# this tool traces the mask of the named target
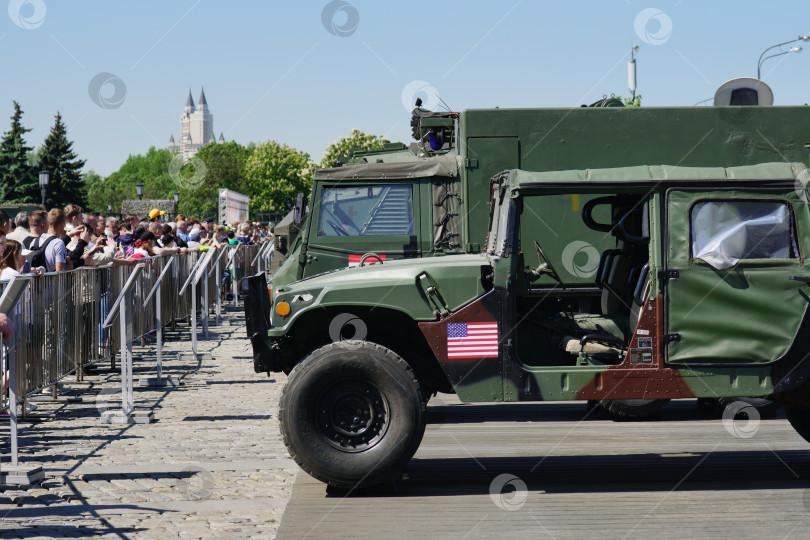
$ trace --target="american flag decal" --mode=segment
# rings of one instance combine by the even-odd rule
[[[498,323],[447,323],[447,346],[448,358],[485,358],[498,356]]]

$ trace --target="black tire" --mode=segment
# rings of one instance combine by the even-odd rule
[[[761,418],[767,418],[775,416],[782,406],[781,404],[765,398],[749,397],[726,397],[717,399],[717,401],[721,409],[724,409],[733,403],[738,401],[746,403],[756,409]]]
[[[311,476],[332,486],[347,489],[371,486],[392,478],[401,471],[417,450],[425,430],[425,406],[419,382],[408,364],[389,349],[373,343],[354,341],[329,344],[313,352],[292,370],[281,395],[279,416],[282,437],[292,458]]]
[[[784,409],[787,418],[795,430],[808,442],[810,442],[810,407],[806,407],[793,405],[785,404]]]
[[[654,415],[661,411],[671,400],[666,399],[631,399],[627,400],[602,400],[599,405],[606,410],[613,416],[618,419],[639,419],[649,417]]]

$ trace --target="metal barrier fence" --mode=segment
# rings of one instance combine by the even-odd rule
[[[245,246],[239,246],[239,249],[233,260],[233,269],[235,272],[236,281],[238,285],[242,278],[246,276],[252,275],[259,271],[258,265],[258,261],[256,256],[259,250],[263,246],[255,245],[249,245]]]
[[[31,280],[31,285],[15,309],[13,320],[16,336],[13,355],[1,338],[2,362],[0,369],[4,391],[0,392],[0,411],[8,409],[10,404],[5,391],[9,357],[15,358],[17,398],[26,398],[72,374],[78,382],[82,380],[84,367],[103,360],[113,360],[120,347],[121,336],[117,324],[104,329],[102,323],[133,270],[130,266],[104,266],[100,267],[84,267],[70,271],[46,274]],[[131,307],[133,315],[132,339],[142,338],[156,329],[155,300],[144,307],[142,303],[171,257],[178,259],[163,280],[161,291],[161,321],[165,326],[190,317],[192,303],[191,294],[178,295],[179,290],[203,253],[191,252],[186,254],[156,257],[143,261],[146,266],[136,282]],[[257,271],[257,254],[261,246],[239,246],[229,269],[227,253],[210,259],[206,286],[209,294],[203,294],[203,285],[197,288],[196,307],[206,316],[211,313],[212,306],[226,294],[227,288],[222,286],[227,272],[235,273],[238,280]],[[0,282],[0,287],[5,287],[7,282]],[[209,304],[202,306],[205,297]]]

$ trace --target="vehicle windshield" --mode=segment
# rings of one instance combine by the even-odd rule
[[[318,229],[318,237],[345,236],[414,235],[414,215],[412,185],[363,185],[324,188],[321,193]]]

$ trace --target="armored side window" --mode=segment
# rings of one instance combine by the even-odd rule
[[[786,259],[797,258],[798,254],[790,205],[781,201],[753,200],[714,200],[698,202],[691,209],[691,257],[704,261],[717,269],[729,268],[746,259]]]
[[[318,236],[369,236],[392,235],[414,235],[414,217],[412,185],[362,185],[328,188],[322,189],[318,226]]]

